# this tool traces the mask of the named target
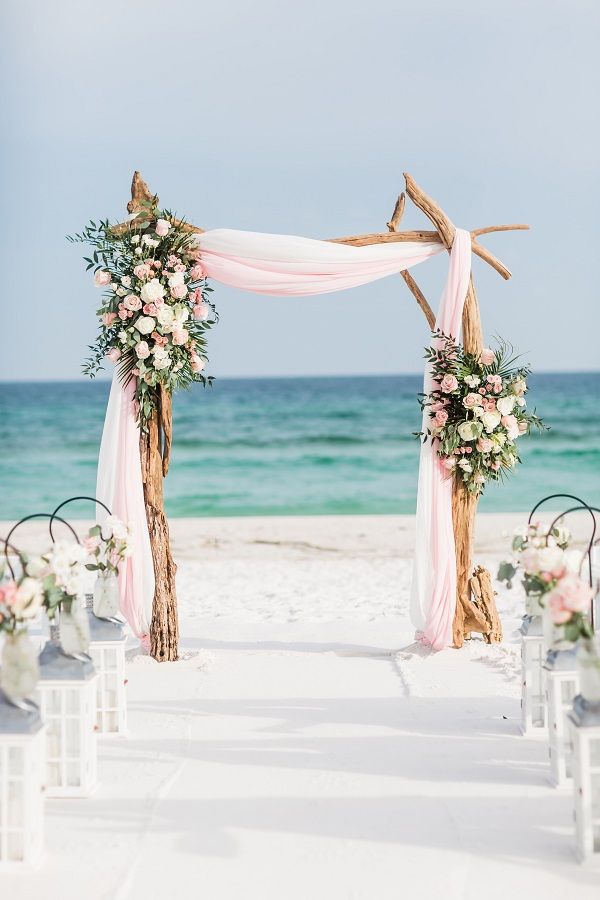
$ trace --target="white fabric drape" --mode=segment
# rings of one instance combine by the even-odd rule
[[[457,586],[455,548],[452,515],[452,479],[443,468],[434,445],[429,439],[421,448],[417,499],[415,552],[411,598],[411,619],[417,630],[417,637],[438,651],[452,643],[452,624],[455,610]],[[457,338],[460,333],[463,309],[468,287],[471,268],[471,234],[461,229],[456,229],[450,260],[450,266],[435,325],[446,334]],[[431,371],[427,365],[424,380],[424,393],[428,394],[434,387]],[[429,413],[426,408],[423,415],[422,431],[426,431],[429,423]]]

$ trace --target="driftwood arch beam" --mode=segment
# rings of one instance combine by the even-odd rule
[[[148,431],[140,434],[140,442],[146,511],[154,564],[156,582],[151,632],[151,654],[158,661],[176,660],[178,655],[178,625],[175,580],[176,567],[170,551],[168,524],[164,511],[162,481],[168,470],[172,433],[171,397],[161,389],[159,406],[149,423]],[[502,640],[502,628],[496,610],[490,573],[481,567],[474,569],[472,560],[475,517],[478,497],[468,492],[462,483],[455,480],[453,488],[453,518],[457,566],[457,601],[453,629],[454,647],[460,647],[473,631],[480,632],[488,643]],[[405,190],[397,199],[387,231],[328,239],[332,242],[358,246],[399,241],[440,242],[450,252],[456,227],[439,205],[423,191],[410,175],[405,173]],[[479,354],[483,347],[483,335],[479,305],[471,273],[463,314],[463,345],[468,352]],[[483,226],[470,232],[472,252],[508,280],[512,274],[505,264],[477,241],[480,236],[499,232],[527,230],[530,226],[523,224]],[[126,206],[131,217],[148,208],[148,202],[158,205],[158,198],[151,192],[137,170],[132,179],[131,199]],[[430,220],[435,230],[399,230],[407,198]],[[416,281],[408,271],[401,271],[401,276],[424,314],[430,330],[435,327],[435,314]],[[134,218],[113,227],[115,233],[124,233],[135,223]],[[189,233],[203,233],[204,229],[191,223],[177,223]]]

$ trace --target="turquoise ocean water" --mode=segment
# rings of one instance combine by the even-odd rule
[[[411,434],[420,428],[420,413],[415,397],[423,384],[420,376],[218,380],[210,391],[200,388],[177,394],[174,403],[174,448],[171,470],[166,482],[167,509],[172,516],[393,513],[414,513],[419,446]],[[108,382],[71,383],[0,383],[0,519],[15,519],[31,512],[46,511],[70,495],[94,493],[96,461],[109,387]],[[529,510],[539,497],[559,490],[580,495],[600,506],[600,373],[578,374],[541,374],[531,378],[529,400],[551,427],[550,432],[523,439],[521,446],[524,465],[506,485],[487,489],[480,508],[490,511]],[[90,515],[84,505],[79,514]]]

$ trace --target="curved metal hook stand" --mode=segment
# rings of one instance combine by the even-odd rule
[[[558,498],[565,498],[574,500],[584,508],[590,508],[586,501],[574,495],[563,493],[556,493],[558,494],[549,495],[545,497],[536,504],[531,511],[528,520],[528,525],[530,525],[534,514],[543,504],[550,500]]]
[[[4,553],[8,568],[14,581],[15,575],[9,560],[8,553],[9,542],[12,535],[18,527],[27,521],[37,518],[52,518],[52,514],[42,513],[36,513],[25,517],[18,521],[10,530],[5,541]],[[69,522],[59,517],[55,516],[56,519],[67,526],[78,544],[80,544],[79,538],[76,532]]]
[[[66,505],[76,501],[83,500],[89,501],[100,506],[110,515],[112,514],[110,509],[101,501],[94,497],[86,496],[77,496],[68,499],[59,504],[51,515],[49,523],[49,532],[53,544],[55,540],[53,532],[53,524],[56,519],[63,521],[56,514]]]

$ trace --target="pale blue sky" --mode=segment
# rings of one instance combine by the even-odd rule
[[[502,222],[530,222],[532,232],[491,236],[484,240],[515,272],[508,284],[477,259],[474,265],[487,335],[502,333],[543,370],[598,368],[598,63],[600,5],[594,0],[418,0],[321,0],[200,3],[192,0],[105,0],[98,2],[4,0],[1,7],[2,77],[2,345],[0,378],[80,378],[80,363],[95,335],[95,292],[83,270],[79,250],[63,240],[91,217],[123,218],[132,171],[137,167],[164,203],[205,227],[223,226],[324,237],[384,229],[407,169],[459,224],[467,229]],[[258,297],[215,286],[221,322],[210,339],[211,371],[215,376],[419,372],[428,336],[423,317],[398,276],[370,286],[321,298],[288,300]],[[414,270],[429,299],[437,305],[447,263],[442,257]],[[427,225],[418,212],[408,210],[405,225]]]

